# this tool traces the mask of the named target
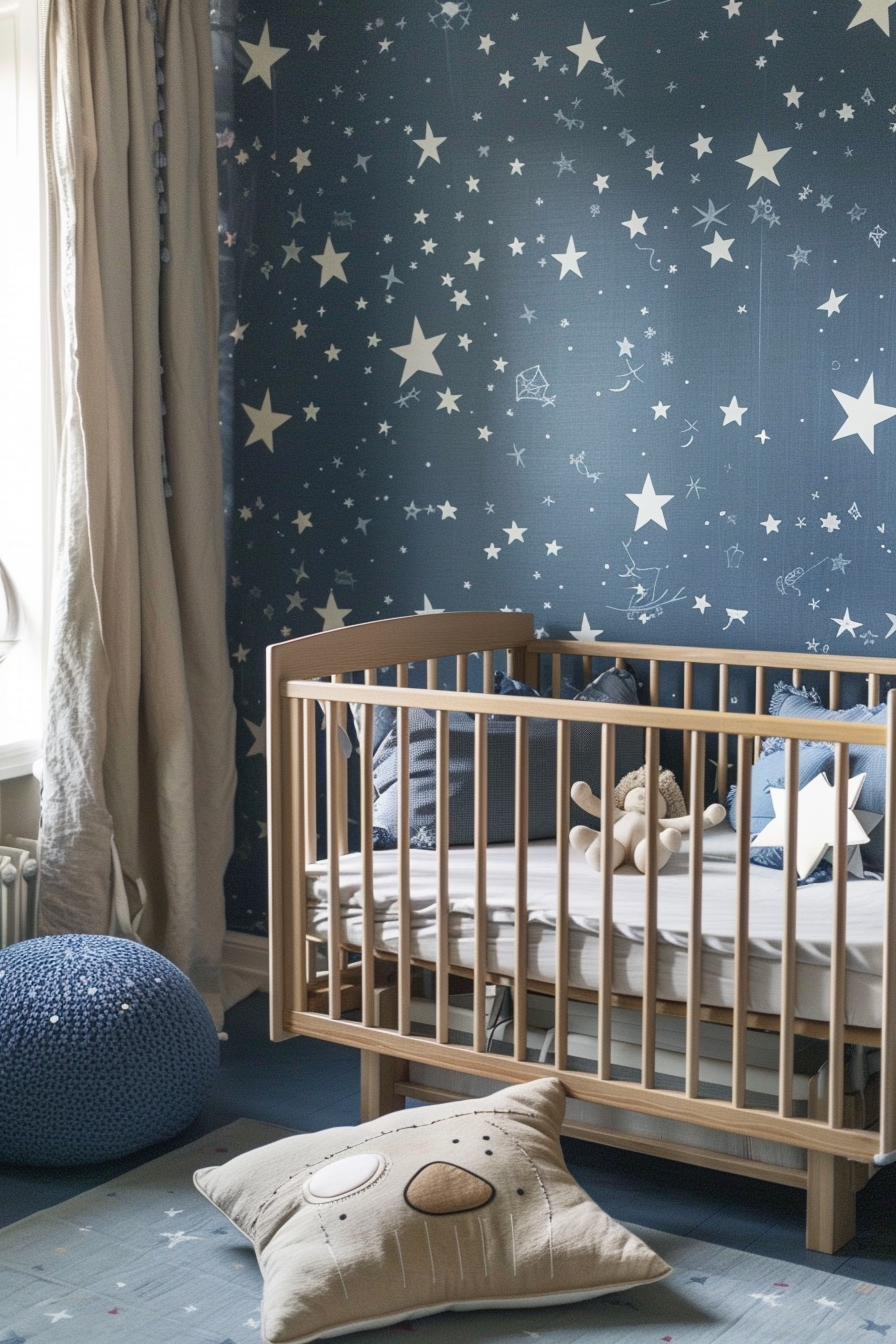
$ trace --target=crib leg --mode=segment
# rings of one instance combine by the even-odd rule
[[[835,1253],[856,1235],[855,1189],[851,1170],[852,1164],[846,1159],[809,1150],[807,1157],[808,1166],[806,1240],[807,1249],[829,1254]]]
[[[409,1069],[405,1060],[367,1050],[361,1050],[360,1081],[361,1089],[360,1116],[363,1123],[393,1111],[404,1109],[405,1099],[395,1093],[396,1084],[407,1080]],[[397,1025],[397,991],[394,985],[375,989],[375,1025],[394,1029]]]

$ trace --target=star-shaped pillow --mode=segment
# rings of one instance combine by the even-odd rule
[[[807,877],[833,845],[836,815],[836,797],[834,789],[825,775],[820,773],[798,791],[797,846],[796,865],[799,878]],[[848,788],[846,842],[849,847],[865,844],[870,839],[864,827],[873,828],[881,819],[879,814],[853,811],[866,777],[864,773],[851,777]],[[772,787],[768,790],[776,815],[751,841],[752,846],[782,846],[785,840],[787,807],[785,790]],[[860,855],[858,861],[858,876],[863,876]]]
[[[559,1141],[566,1096],[559,1081],[541,1078],[479,1099],[391,1113],[367,1124],[286,1138],[194,1174],[195,1186],[252,1241],[265,1279],[261,1337],[270,1344],[296,1344],[451,1309],[538,1305],[572,1302],[658,1280],[672,1271],[649,1247],[602,1211],[579,1186],[565,1166]]]

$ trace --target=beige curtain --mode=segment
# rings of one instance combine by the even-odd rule
[[[45,0],[45,91],[52,292],[56,302],[53,350],[59,453],[58,525],[41,827],[41,932],[114,932],[137,937],[175,962],[189,975],[221,1022],[220,962],[224,930],[223,873],[232,848],[235,719],[224,625],[223,504],[217,397],[217,196],[211,52],[207,0]]]

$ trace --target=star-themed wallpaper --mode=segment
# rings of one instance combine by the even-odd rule
[[[222,425],[228,464],[229,628],[240,727],[237,847],[226,882],[230,928],[265,932],[264,649],[270,642],[335,626],[413,612],[507,607],[534,611],[540,636],[887,654],[896,631],[894,456],[896,452],[896,195],[895,0],[528,0],[362,0],[231,0],[213,7],[220,183]]]

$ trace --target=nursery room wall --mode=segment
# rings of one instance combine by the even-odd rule
[[[237,847],[226,882],[230,929],[265,933],[264,646],[278,640],[340,625],[421,611],[503,607],[533,611],[540,636],[886,654],[896,630],[894,284],[896,273],[896,76],[889,0],[642,0],[503,4],[495,0],[262,0],[213,8],[220,176],[222,418],[229,475],[229,631],[240,725]]]

